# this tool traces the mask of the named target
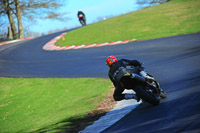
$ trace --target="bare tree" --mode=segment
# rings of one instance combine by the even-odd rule
[[[19,0],[14,0],[15,2],[15,6],[16,10],[15,8],[16,12],[16,15],[18,23],[18,36],[20,39],[24,38],[23,25],[22,26],[21,12],[21,8],[19,2]]]
[[[142,5],[146,4],[149,5],[159,4],[170,1],[172,0],[137,0],[137,4]]]
[[[7,14],[8,18],[11,28],[11,30],[13,34],[13,38],[15,39],[19,38],[17,36],[17,31],[14,20],[11,6],[13,3],[10,3],[9,0],[2,0],[0,4],[2,8],[1,9],[1,14]]]
[[[24,38],[23,29],[21,17],[21,7],[19,5],[19,0],[13,0],[15,1],[7,0],[3,0],[0,2],[1,8],[2,6],[0,14],[2,15],[3,13],[3,15],[6,14],[8,16],[9,22],[11,26],[11,29],[13,34],[13,38],[15,39],[20,38]],[[18,22],[18,31],[19,31],[17,34],[17,30],[15,24],[15,20],[14,22],[15,18],[13,17],[16,17]]]
[[[1,0],[0,3],[1,8],[0,11],[0,15],[2,14],[6,14],[8,17],[11,27],[11,29],[13,33],[13,38],[16,39],[19,37],[20,38],[24,38],[23,27],[22,19],[26,20],[25,19],[30,21],[31,23],[35,18],[52,19],[65,20],[66,18],[62,13],[58,12],[56,12],[57,9],[63,6],[64,0],[27,0]],[[15,22],[13,16],[14,16],[14,14],[17,19],[18,27],[18,37],[17,34],[17,30],[15,26]]]
[[[7,34],[7,29],[5,25],[6,25],[6,23],[3,19],[1,15],[0,18],[0,41],[3,40],[7,39],[7,36],[4,34]]]
[[[62,20],[67,19],[63,17],[63,13],[59,12],[57,12],[57,9],[63,6],[63,3],[66,1],[62,0],[32,0],[26,1],[28,0],[19,0],[21,1],[22,15],[27,18],[32,19],[36,18],[51,19],[55,19]]]

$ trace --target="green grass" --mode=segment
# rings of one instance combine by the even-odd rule
[[[143,9],[123,15],[116,17],[111,18],[104,21],[98,22],[76,30],[72,31],[65,35],[65,41],[60,40],[56,42],[56,45],[63,46],[73,45],[92,44],[106,42],[110,42],[114,41],[132,39],[134,38],[140,40],[144,40],[158,38],[184,34],[200,32],[200,0],[175,0],[156,6]]]
[[[69,79],[65,78],[57,79],[43,79],[37,78],[33,79],[17,78],[0,78],[0,132],[40,132],[44,131],[55,132],[59,132],[68,128],[72,125],[77,124],[81,118],[87,116],[87,112],[96,109],[96,104],[104,98],[108,93],[111,87],[111,83],[109,80],[97,78],[97,79],[86,78],[78,79]]]

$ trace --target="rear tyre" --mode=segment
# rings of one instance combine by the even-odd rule
[[[134,90],[136,92],[137,96],[138,96],[145,101],[153,105],[158,105],[160,102],[160,98],[156,96],[156,95],[151,92],[146,90],[141,86],[137,86]]]

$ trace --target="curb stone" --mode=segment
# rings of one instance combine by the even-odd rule
[[[106,46],[113,45],[122,44],[130,42],[133,42],[137,40],[138,39],[134,39],[121,41],[110,42],[110,43],[108,42],[96,44],[79,45],[65,46],[56,46],[54,45],[57,40],[58,40],[66,34],[68,33],[63,33],[57,36],[53,39],[44,45],[43,48],[45,50],[50,50],[48,51],[55,50],[68,50],[75,49],[88,48],[95,47]]]
[[[28,40],[32,38],[30,37],[22,39],[21,39],[9,41],[8,42],[0,43],[0,46],[12,43],[17,42],[24,40]]]
[[[81,133],[90,133],[92,132],[99,133],[105,130],[121,119],[134,109],[142,102],[137,102],[136,100],[130,99],[131,100],[126,100],[118,101],[114,108],[107,113],[103,116],[98,119],[100,120],[95,121],[93,124],[85,128],[84,130],[78,132]],[[134,93],[134,91],[132,90],[126,90],[123,92],[128,93]]]

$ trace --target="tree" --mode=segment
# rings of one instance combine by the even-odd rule
[[[137,4],[142,5],[146,5],[144,4],[151,5],[159,4],[170,1],[172,0],[137,0]]]
[[[8,17],[11,28],[13,34],[13,38],[15,39],[20,38],[24,38],[23,29],[21,18],[21,12],[20,8],[21,8],[19,5],[19,0],[9,1],[11,0],[2,0],[0,3],[1,7],[2,7],[0,12],[1,16],[2,14],[5,15],[5,13]],[[14,22],[15,18],[13,17],[17,17],[18,25],[18,31],[19,31],[17,34],[17,30],[15,24],[15,20]]]
[[[8,18],[11,28],[11,30],[13,34],[13,38],[15,39],[19,38],[17,36],[17,31],[13,17],[13,15],[11,7],[12,3],[9,2],[9,0],[2,0],[0,4],[2,8],[1,9],[1,14],[7,14]]]
[[[63,21],[69,18],[65,17],[67,13],[63,13],[56,11],[60,8],[64,6],[65,0],[42,0],[44,1],[38,0],[28,0],[30,1],[24,0],[19,0],[20,2],[21,10],[23,18],[30,22],[34,22],[34,20],[38,18],[41,19],[56,19],[62,21]]]
[[[32,23],[35,18],[52,19],[64,20],[66,18],[64,18],[62,13],[56,12],[56,8],[57,9],[63,6],[64,0],[27,0],[1,0],[0,3],[1,8],[0,11],[0,15],[5,14],[8,16],[9,22],[11,26],[11,29],[13,33],[13,38],[15,39],[24,37],[23,29],[23,25],[22,20],[26,20]],[[15,26],[15,22],[13,16],[16,18],[17,18],[18,28],[18,37],[17,34],[17,30]]]
[[[56,12],[57,9],[63,6],[64,0],[33,0],[28,0],[30,1],[24,0],[20,0],[21,5],[22,13],[23,16],[29,19],[41,18],[46,19],[55,19],[62,20],[64,19],[61,12]]]
[[[15,2],[15,6],[16,10],[15,8],[16,12],[16,15],[18,23],[18,36],[20,39],[24,38],[23,25],[22,26],[21,12],[21,8],[19,4],[19,0],[14,0]]]
[[[0,20],[0,41],[7,39],[7,28],[5,27],[6,23],[2,18],[0,15],[1,19]]]

